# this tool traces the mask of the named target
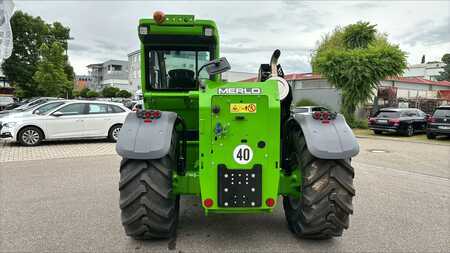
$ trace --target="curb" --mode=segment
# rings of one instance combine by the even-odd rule
[[[392,138],[382,137],[376,136],[378,137],[373,136],[363,135],[354,135],[358,138],[365,139],[377,139],[394,141],[405,142],[415,143],[424,144],[436,145],[441,146],[445,146],[450,147],[450,141],[448,144],[438,143],[429,142],[425,141],[413,140],[405,140],[393,137]]]

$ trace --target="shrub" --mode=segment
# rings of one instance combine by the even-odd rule
[[[94,98],[99,97],[99,93],[98,93],[95,91],[90,90],[90,91],[87,92],[86,97],[90,98]]]
[[[296,104],[296,106],[318,106],[318,104],[313,101],[309,99],[303,99],[299,101]]]
[[[351,120],[347,120],[347,122],[350,127],[351,128],[368,129],[368,124],[367,120],[361,119],[349,119]]]

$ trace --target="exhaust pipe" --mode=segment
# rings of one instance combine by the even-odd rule
[[[277,71],[278,60],[280,56],[281,53],[279,49],[276,49],[273,53],[270,61],[271,71],[271,76],[273,77],[278,76],[278,69]]]

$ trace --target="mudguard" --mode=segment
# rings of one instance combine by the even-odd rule
[[[292,116],[299,124],[304,134],[308,150],[316,157],[323,159],[347,159],[359,154],[359,145],[352,131],[342,115],[338,114],[335,120],[332,120],[327,123],[322,123],[322,121],[313,119],[312,114],[300,113],[296,113]]]
[[[177,116],[177,114],[173,112],[161,112],[161,117],[151,122],[146,122],[142,119],[137,117],[136,113],[132,112],[128,114],[128,115],[121,129],[116,146],[116,151],[121,157],[132,159],[156,159],[161,158],[168,154],[170,148],[172,133]]]

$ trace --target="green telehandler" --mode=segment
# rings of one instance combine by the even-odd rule
[[[349,215],[353,212],[352,199],[355,194],[353,186],[354,170],[351,165],[351,158],[360,151],[355,137],[341,114],[332,112],[296,113],[291,111],[292,91],[278,62],[281,52],[275,50],[268,64],[261,64],[256,82],[226,82],[221,79],[221,74],[230,69],[229,61],[219,56],[219,35],[215,22],[208,20],[196,20],[193,15],[167,15],[156,11],[152,19],[140,19],[138,32],[141,43],[141,79],[144,101],[144,109],[129,114],[121,130],[115,151],[123,158],[120,165],[120,200],[121,218],[126,234],[136,239],[171,238],[175,233],[178,221],[180,205],[180,195],[196,195],[200,197],[205,214],[271,213],[280,199],[284,208],[288,227],[296,235],[303,238],[321,239],[340,236],[349,225]]]

